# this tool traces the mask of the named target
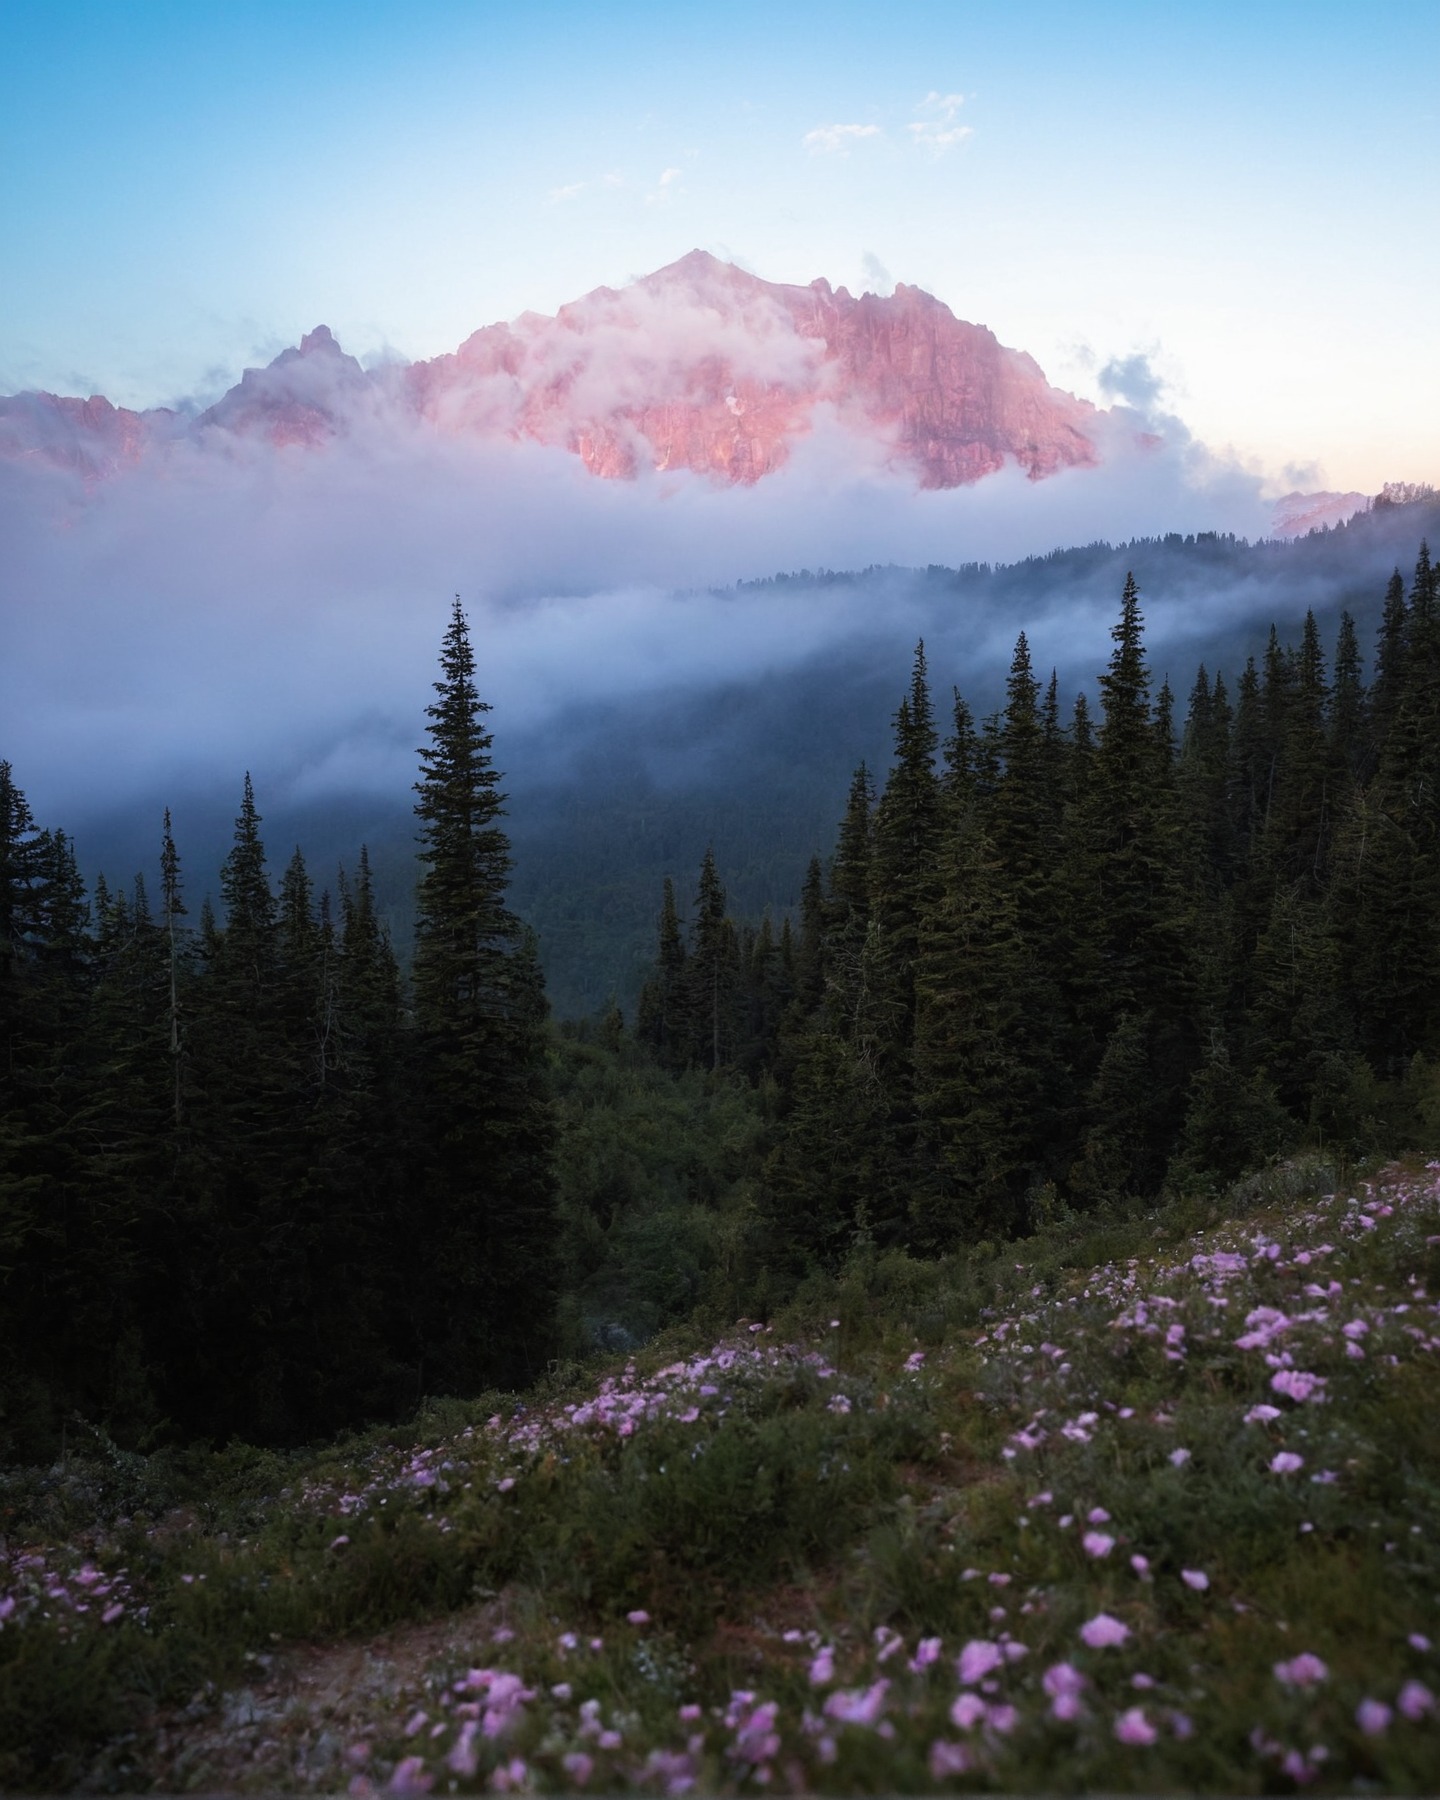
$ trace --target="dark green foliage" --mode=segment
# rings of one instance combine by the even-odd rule
[[[966,1240],[1015,1234],[1056,1204],[1087,1208],[1156,1193],[1165,1181],[1219,1182],[1308,1138],[1350,1145],[1407,1142],[1425,1102],[1406,1069],[1440,1049],[1440,597],[1423,550],[1411,590],[1387,597],[1382,692],[1366,694],[1353,621],[1343,617],[1331,686],[1313,614],[1292,649],[1272,630],[1262,663],[1244,665],[1233,710],[1224,676],[1198,671],[1178,743],[1169,683],[1152,699],[1137,585],[1127,579],[1094,730],[1083,693],[1065,730],[1056,679],[1041,694],[1023,633],[1016,646],[1003,709],[977,733],[960,694],[938,776],[923,649],[895,718],[896,765],[878,802],[863,766],[854,779],[825,896],[814,868],[806,887],[794,1001],[780,1020],[755,1010],[745,1053],[719,1062],[776,1082],[777,1128],[761,1185],[762,1242],[782,1269],[836,1268],[857,1249],[895,1244],[932,1256]]]
[[[829,868],[811,859],[796,919],[737,921],[714,853],[700,865],[688,926],[666,880],[653,970],[630,1037],[615,1006],[559,1043],[549,1030],[535,944],[508,907],[509,843],[464,613],[452,612],[417,790],[422,876],[413,982],[408,992],[380,918],[368,854],[320,888],[298,849],[273,883],[248,777],[220,882],[223,914],[201,904],[193,931],[167,815],[156,882],[100,883],[88,902],[66,834],[37,828],[7,765],[0,772],[0,1430],[9,1451],[52,1455],[77,1412],[130,1446],[205,1435],[292,1443],[342,1424],[394,1416],[430,1395],[532,1380],[554,1350],[636,1341],[671,1321],[766,1313],[797,1285],[869,1258],[937,1256],[1057,1217],[1152,1197],[1167,1182],[1200,1189],[1308,1141],[1362,1151],[1423,1141],[1440,1114],[1440,595],[1423,548],[1411,584],[1391,584],[1372,690],[1346,615],[1328,674],[1313,617],[1293,647],[1274,634],[1237,683],[1198,671],[1178,734],[1168,683],[1152,696],[1137,586],[1127,580],[1095,723],[1082,692],[1065,727],[1059,678],[1042,688],[1021,635],[1001,710],[977,729],[960,694],[941,753],[922,647],[894,719],[894,761],[883,794],[857,769]]]
[[[502,806],[465,617],[457,599],[445,639],[416,804],[424,872],[417,897],[411,1102],[421,1136],[396,1302],[411,1334],[424,1390],[453,1392],[532,1378],[542,1369],[553,1340],[554,1242],[553,1124],[545,1091],[543,1035],[545,1001],[534,945],[504,904],[510,850],[500,822]]]
[[[0,767],[0,997],[4,1027],[0,1106],[0,1442],[10,1453],[53,1455],[77,1413],[131,1444],[180,1435],[290,1442],[348,1423],[393,1416],[429,1392],[524,1379],[541,1365],[553,1339],[555,1219],[543,995],[533,943],[502,904],[508,856],[458,608],[446,650],[420,806],[428,859],[413,1025],[363,849],[354,876],[338,873],[339,910],[315,886],[298,849],[274,889],[249,776],[220,880],[223,924],[206,902],[195,934],[187,932],[179,859],[167,814],[161,843],[158,917],[140,875],[125,889],[98,882],[92,919],[65,834],[37,830],[7,767]]]

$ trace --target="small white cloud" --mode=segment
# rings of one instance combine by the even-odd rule
[[[962,93],[941,94],[938,90],[932,90],[914,107],[916,112],[933,118],[937,117],[947,122],[951,120],[965,102],[966,96]]]
[[[625,187],[624,178],[617,173],[610,172],[595,180],[587,180],[569,184],[552,189],[547,196],[548,203],[553,205],[565,203],[576,199],[596,187],[613,189]]]
[[[966,141],[974,135],[974,128],[969,126],[942,126],[924,121],[911,123],[908,128],[915,144],[938,155]]]
[[[677,167],[667,167],[660,175],[654,189],[646,193],[644,202],[648,205],[658,205],[667,203],[679,189],[677,185],[682,177],[682,171]]]
[[[884,135],[878,125],[837,124],[815,128],[803,136],[802,143],[812,154],[846,153],[853,143],[860,140],[878,138]]]
[[[917,118],[907,126],[914,143],[935,155],[942,154],[974,136],[974,127],[955,124],[955,117],[967,99],[962,92],[943,93],[932,89],[914,108]]]
[[[874,252],[867,250],[862,253],[861,261],[865,281],[870,291],[878,295],[888,295],[893,287],[893,279],[888,269]]]

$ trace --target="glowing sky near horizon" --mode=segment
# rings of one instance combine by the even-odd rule
[[[921,0],[777,8],[768,3],[497,6],[446,0],[272,0],[205,8],[179,0],[10,0],[0,25],[7,93],[0,128],[0,393],[36,386],[141,406],[215,394],[322,320],[360,357],[436,355],[487,322],[557,306],[602,283],[617,285],[701,246],[777,281],[826,277],[855,291],[910,281],[1034,355],[1054,382],[1099,400],[1102,367],[1140,352],[1195,435],[1287,484],[1375,490],[1386,479],[1440,480],[1440,100],[1440,7],[1403,0],[1368,18],[1350,4],[1028,4]]]

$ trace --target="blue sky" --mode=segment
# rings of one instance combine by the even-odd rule
[[[1142,352],[1196,436],[1301,484],[1373,489],[1386,479],[1440,479],[1440,7],[1401,0],[1368,19],[1352,4],[896,4],[503,6],[435,1],[218,5],[8,2],[0,26],[7,103],[0,115],[0,392],[34,385],[143,405],[215,392],[322,320],[361,357],[436,355],[482,324],[628,280],[701,245],[773,279],[875,287],[913,281],[1036,356],[1053,381],[1098,398],[1105,363]]]

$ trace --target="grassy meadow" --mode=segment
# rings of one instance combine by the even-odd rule
[[[1346,1172],[1317,1162],[1282,1165],[1214,1199],[1050,1221],[1038,1236],[932,1263],[859,1252],[839,1280],[813,1283],[782,1315],[739,1323],[717,1343],[675,1333],[627,1359],[557,1368],[539,1391],[430,1405],[410,1426],[288,1455],[243,1448],[131,1455],[80,1429],[59,1465],[0,1477],[0,1785],[30,1791],[602,1792],[1415,1792],[1440,1784],[1440,1163]]]

